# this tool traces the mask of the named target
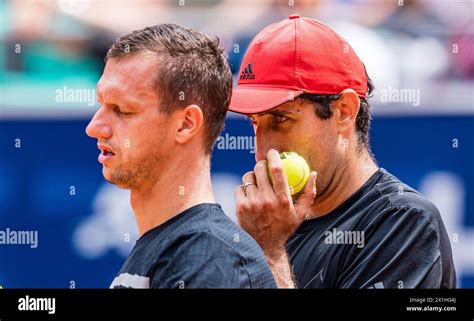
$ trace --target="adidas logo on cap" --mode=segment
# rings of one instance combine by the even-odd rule
[[[251,80],[255,79],[255,75],[252,70],[252,63],[249,63],[242,72],[240,76],[240,80],[244,80],[247,79]]]

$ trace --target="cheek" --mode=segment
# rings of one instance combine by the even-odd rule
[[[161,147],[162,149],[162,144],[160,141],[164,135],[163,132],[165,125],[158,123],[158,122],[145,119],[141,119],[137,120],[131,120],[125,124],[123,124],[117,134],[118,145],[120,143],[120,150],[122,154],[122,161],[127,162],[134,160],[140,160],[155,152],[155,150]]]
[[[333,125],[330,118],[326,120],[323,120],[319,121],[317,128],[317,134],[320,138],[321,142],[321,144],[325,149],[332,150],[336,147],[338,136],[337,130]]]
[[[320,171],[324,169],[330,163],[336,161],[335,156],[337,155],[335,154],[337,143],[337,135],[332,130],[329,121],[317,121],[308,131],[310,132],[306,151],[308,156],[311,167],[316,170]]]

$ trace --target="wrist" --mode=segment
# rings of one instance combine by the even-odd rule
[[[278,287],[279,288],[295,288],[296,284],[285,247],[278,247],[280,248],[275,248],[271,251],[266,251],[265,253],[268,263]]]
[[[280,247],[275,247],[264,249],[264,253],[266,257],[269,264],[269,265],[273,265],[277,264],[283,260],[288,261],[286,249],[284,246],[278,246]]]

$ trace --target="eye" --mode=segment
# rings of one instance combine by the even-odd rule
[[[288,120],[289,118],[287,116],[281,115],[273,115],[273,118],[272,119],[273,123],[282,123]]]
[[[128,115],[133,114],[128,112],[123,112],[120,108],[119,106],[115,105],[114,106],[114,110],[117,114],[122,115]]]

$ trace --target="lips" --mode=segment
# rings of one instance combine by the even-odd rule
[[[112,159],[115,155],[115,154],[112,149],[108,146],[103,144],[99,144],[98,142],[98,148],[99,148],[101,152],[98,158],[98,161],[103,164],[104,164]]]
[[[115,155],[115,154],[106,150],[103,150],[102,153],[106,156],[111,155]]]

